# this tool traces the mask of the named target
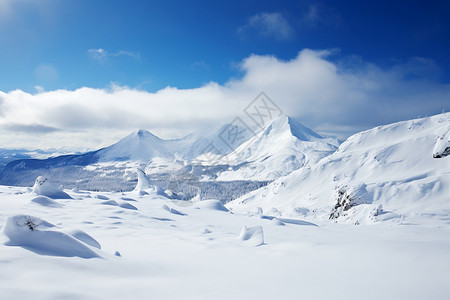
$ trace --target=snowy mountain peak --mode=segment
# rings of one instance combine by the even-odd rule
[[[444,154],[450,154],[450,113],[431,117],[406,121],[380,126],[351,136],[341,145],[337,151],[307,168],[301,168],[259,190],[242,197],[229,205],[235,213],[260,207],[263,213],[269,213],[275,208],[286,215],[301,214],[328,218],[355,224],[371,223],[377,221],[389,220],[402,223],[404,218],[414,220],[426,215],[439,221],[444,220],[443,212],[450,211],[450,203],[448,199],[450,183],[450,161]],[[412,220],[409,224],[415,224]]]
[[[162,140],[162,139],[158,137],[149,131],[148,130],[140,129],[132,133],[128,136],[123,139],[125,139],[128,137],[132,138],[143,139],[149,138],[158,140]]]
[[[168,158],[172,158],[173,156],[165,147],[165,141],[148,131],[141,129],[127,136],[118,142],[110,146],[99,151],[100,158],[99,162],[112,161],[141,161],[146,162],[155,157]]]
[[[219,175],[219,179],[224,180],[231,180],[239,176],[238,178],[250,178],[256,180],[272,180],[278,178],[306,165],[315,163],[322,158],[334,152],[337,148],[336,144],[327,139],[324,139],[319,135],[299,122],[285,115],[283,115],[274,120],[255,136],[241,145],[234,151],[226,156],[222,160],[223,164],[229,163],[235,166],[234,170],[224,171]]]
[[[296,120],[286,115],[282,115],[273,121],[266,127],[265,131],[268,133],[272,131],[276,131],[277,133],[284,132],[289,132],[293,136],[303,141],[309,141],[317,139],[323,139],[320,135],[315,132],[302,124]]]
[[[133,135],[139,138],[146,138],[150,137],[152,138],[161,139],[150,132],[150,131],[142,129],[137,130],[139,131],[133,133],[132,135]]]

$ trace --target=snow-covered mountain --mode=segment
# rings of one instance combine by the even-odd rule
[[[108,147],[102,149],[98,151],[98,162],[132,161],[139,161],[146,162],[156,157],[168,159],[174,159],[174,154],[168,149],[170,149],[169,145],[171,141],[164,140],[154,135],[150,132],[145,130],[139,130],[129,135],[118,142]]]
[[[202,178],[206,172],[210,179],[231,181],[238,180],[248,180],[265,181],[275,179],[333,152],[336,148],[336,141],[327,140],[287,116],[281,116],[256,135],[243,125],[227,124],[205,136],[192,134],[180,139],[164,140],[145,130],[136,131],[112,145],[98,150],[78,155],[67,155],[43,159],[24,159],[10,162],[0,174],[0,183],[11,185],[30,185],[38,175],[44,175],[50,178],[64,174],[64,178],[68,178],[85,188],[103,189],[106,184],[110,189],[116,179],[117,183],[116,190],[129,189],[133,185],[122,181],[135,181],[134,169],[139,166],[158,180],[176,173],[178,178],[186,172],[198,178]],[[230,128],[242,134],[239,139],[234,139],[232,146],[226,138]],[[202,157],[210,157],[212,155],[222,159],[214,161],[202,160]]]
[[[12,161],[21,159],[42,158],[40,159],[51,157],[49,156],[54,156],[58,155],[59,151],[57,150],[46,150],[48,151],[40,150],[18,149],[14,149],[0,148],[0,171],[7,164]]]
[[[450,113],[431,117],[401,122],[376,128],[353,135],[340,146],[336,152],[314,164],[300,169],[262,188],[229,203],[228,207],[236,211],[262,212],[268,214],[301,215],[313,218],[330,218],[346,222],[370,222],[376,219],[381,220],[394,219],[400,222],[404,218],[414,219],[415,215],[425,214],[440,220],[447,220],[450,216],[450,157],[444,157],[447,147],[441,145],[449,133],[450,123]]]
[[[219,180],[236,180],[236,178],[242,179],[261,180],[273,180],[290,173],[304,166],[313,164],[322,158],[336,151],[339,141],[335,139],[324,139],[318,134],[303,125],[297,121],[285,115],[283,115],[267,125],[264,129],[244,143],[231,153],[223,157],[220,161],[221,164],[228,164],[233,167],[229,170],[223,172],[218,176]]]
[[[56,156],[46,159],[21,159],[10,162],[0,170],[0,185],[32,186],[38,176],[44,176],[51,179],[58,186],[88,190],[111,191],[129,191],[134,188],[138,179],[136,175],[136,168],[142,168],[151,179],[154,184],[166,189],[170,188],[173,192],[184,194],[188,198],[193,197],[199,194],[206,197],[216,197],[225,202],[231,200],[266,184],[266,181],[260,182],[245,181],[218,183],[200,182],[203,167],[198,168],[192,165],[188,167],[192,158],[211,151],[217,155],[222,155],[233,151],[223,140],[220,136],[229,125],[225,125],[217,131],[213,131],[207,136],[192,134],[180,139],[164,140],[145,130],[138,130],[112,145],[98,150],[82,154]],[[213,168],[206,170],[212,172],[214,180],[217,171]],[[193,169],[200,170],[199,174],[193,174]],[[214,143],[214,147],[209,146]]]

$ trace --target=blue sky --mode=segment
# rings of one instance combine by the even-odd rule
[[[385,67],[416,57],[432,59],[441,70],[427,75],[442,81],[450,81],[450,51],[450,5],[448,1],[336,1],[163,1],[47,0],[38,1],[16,0],[6,0],[8,12],[3,13],[0,29],[0,90],[7,91],[18,89],[33,91],[36,84],[46,89],[90,87],[104,87],[112,82],[153,91],[169,86],[191,89],[211,80],[222,83],[234,76],[240,76],[239,71],[234,65],[250,54],[270,54],[282,59],[291,59],[303,48],[320,49],[339,48],[342,55],[355,55]],[[249,25],[251,18],[263,14],[279,14],[281,21],[286,23],[287,33],[281,36],[275,27],[272,32],[264,27],[263,20]],[[101,62],[95,60],[88,54],[90,49],[104,49],[110,55]]]
[[[50,139],[49,132],[59,132],[67,136],[75,132],[78,139],[94,129],[106,131],[115,120],[117,134],[108,134],[109,139],[81,138],[91,145],[106,143],[129,130],[139,127],[154,130],[165,137],[187,133],[176,129],[176,125],[164,120],[136,122],[115,119],[115,113],[102,106],[110,100],[119,107],[129,100],[116,96],[126,92],[143,101],[134,103],[137,108],[149,106],[167,119],[174,104],[192,97],[192,111],[178,114],[186,130],[194,130],[213,120],[226,121],[238,113],[261,90],[266,91],[285,111],[319,132],[345,137],[357,131],[381,124],[437,113],[449,109],[450,81],[450,2],[444,1],[235,1],[195,1],[33,0],[0,0],[0,111],[3,115],[0,125],[0,142],[17,137],[15,145],[20,146],[31,134]],[[199,103],[215,106],[215,100],[234,104],[234,109],[222,108],[220,113],[198,114]],[[84,110],[83,124],[61,122],[59,115]],[[331,114],[329,107],[342,105],[345,109],[339,114]],[[29,108],[29,115],[20,112],[19,102]],[[285,84],[286,94],[276,88]],[[133,110],[128,117],[133,118],[138,112]],[[82,104],[81,95],[90,101]],[[266,78],[272,78],[265,85],[261,84]],[[242,100],[234,103],[230,96]],[[39,100],[43,104],[31,109]],[[48,115],[51,107],[56,115]],[[304,90],[295,89],[304,84]],[[266,76],[258,77],[265,70]]]

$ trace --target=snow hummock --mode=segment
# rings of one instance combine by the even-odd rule
[[[164,205],[161,207],[165,210],[173,214],[184,216],[186,215],[186,214],[179,211],[164,204]]]
[[[99,242],[91,236],[85,232],[81,230],[77,229],[73,229],[71,230],[66,232],[75,238],[89,245],[98,249],[101,249],[101,246]]]
[[[46,207],[62,207],[63,205],[50,198],[46,196],[37,196],[30,201]]]
[[[40,195],[48,197],[54,199],[69,199],[71,198],[68,194],[52,185],[48,179],[42,176],[39,176],[35,181],[35,183],[32,189],[32,192],[38,195]]]
[[[243,241],[247,244],[253,246],[259,246],[264,244],[264,237],[263,230],[262,226],[256,226],[250,227],[244,226],[241,231],[240,236],[239,234],[239,239]]]
[[[418,213],[414,218],[406,214],[397,222],[380,222],[381,218],[387,219],[392,208],[362,203],[350,209],[346,213],[363,208],[378,221],[376,226],[345,224],[336,224],[328,219],[330,211],[322,218],[316,218],[314,222],[307,222],[314,214],[314,206],[298,205],[293,201],[309,195],[298,194],[292,199],[296,215],[291,217],[274,217],[266,215],[284,213],[283,208],[275,203],[252,210],[263,214],[253,215],[241,214],[237,208],[228,213],[205,208],[213,202],[196,203],[177,201],[152,194],[137,197],[131,192],[115,192],[77,191],[76,196],[79,201],[59,200],[65,206],[53,209],[31,202],[34,196],[20,187],[0,186],[0,239],[0,284],[1,298],[10,299],[40,298],[45,299],[104,299],[129,298],[131,289],[133,297],[145,299],[214,299],[221,300],[238,298],[253,299],[403,299],[407,289],[411,299],[446,299],[450,291],[448,280],[450,273],[450,218],[444,205],[438,215],[431,210]],[[97,195],[102,195],[119,204],[123,201],[133,203],[139,210],[130,210],[115,206],[102,205]],[[330,201],[323,200],[331,206],[336,203],[336,190],[332,190]],[[366,291],[374,289],[374,281],[379,287],[373,297]],[[94,253],[103,259],[85,260]],[[367,183],[366,190],[370,193],[371,185]],[[253,242],[264,247],[253,247]],[[349,289],[349,277],[352,283]]]
[[[194,207],[200,209],[204,209],[211,210],[228,212],[228,210],[219,200],[211,199],[204,199],[206,200],[199,201],[194,203]]]
[[[54,225],[39,218],[27,215],[16,215],[11,217],[7,218],[3,231],[4,235],[10,239],[5,245],[12,246],[19,246],[39,254],[56,256],[90,258],[98,257],[100,256],[82,241],[87,240],[93,244],[95,240],[91,237],[79,231],[75,232],[75,237],[54,229]]]
[[[433,150],[433,157],[436,158],[441,158],[450,155],[450,127],[446,128],[443,128],[439,130],[441,132],[439,132],[437,140]]]

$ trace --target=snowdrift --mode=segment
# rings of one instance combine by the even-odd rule
[[[38,195],[45,196],[54,199],[71,199],[72,197],[68,195],[68,194],[52,185],[47,178],[43,177],[44,176],[39,176],[36,180],[34,185],[32,189],[32,192]]]
[[[194,207],[194,208],[199,209],[205,209],[215,211],[221,211],[228,212],[228,209],[218,200],[210,199],[208,200],[204,200],[197,202],[195,202]]]
[[[100,244],[93,238],[80,230],[74,231],[72,235],[56,230],[56,226],[48,222],[32,216],[26,215],[17,215],[8,218],[4,227],[3,234],[10,239],[5,245],[12,246],[19,246],[38,254],[56,256],[90,258],[98,257],[100,256],[87,245],[90,245],[100,249]]]
[[[244,226],[241,231],[239,238],[242,241],[246,244],[252,246],[259,246],[264,244],[264,237],[263,230],[262,226],[256,226],[250,227]]]

